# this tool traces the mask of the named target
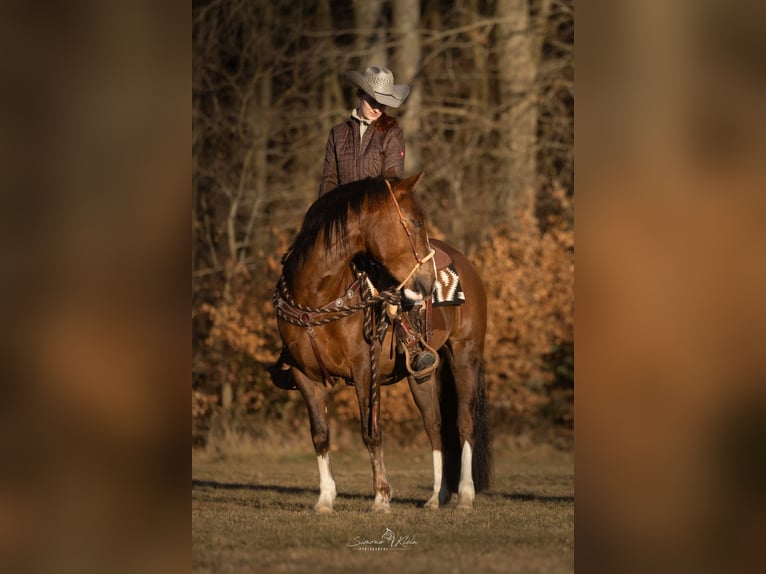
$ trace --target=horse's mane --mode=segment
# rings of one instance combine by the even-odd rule
[[[370,210],[375,210],[383,203],[389,200],[389,192],[383,177],[365,179],[342,185],[323,195],[310,206],[304,218],[301,229],[283,259],[283,271],[286,281],[291,281],[310,251],[321,238],[326,250],[346,248],[348,217],[359,215],[365,206]],[[398,183],[398,179],[388,178],[393,184]]]

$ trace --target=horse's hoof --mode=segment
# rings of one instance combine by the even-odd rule
[[[439,509],[440,506],[439,501],[437,496],[432,496],[424,505],[425,508],[435,509]]]
[[[314,507],[314,509],[317,514],[331,514],[334,512],[332,506],[324,505],[318,505]]]
[[[379,491],[376,493],[373,505],[373,511],[378,513],[389,514],[391,513],[390,504],[391,496],[393,491],[390,486],[386,489],[385,494]]]
[[[460,510],[472,510],[475,497],[475,491],[472,485],[460,489],[458,493],[458,503],[457,508]]]
[[[390,514],[393,512],[392,511],[389,504],[387,503],[377,503],[373,505],[373,511],[377,513],[386,514]]]

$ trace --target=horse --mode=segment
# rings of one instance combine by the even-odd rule
[[[487,319],[486,294],[479,273],[462,253],[445,243],[428,237],[425,218],[413,192],[423,173],[404,179],[370,178],[343,185],[320,197],[309,207],[300,230],[283,259],[282,273],[274,297],[278,328],[294,382],[306,404],[319,473],[319,497],[313,509],[318,513],[332,513],[337,490],[331,469],[327,406],[334,387],[345,383],[354,387],[359,405],[362,437],[371,459],[374,494],[373,511],[389,513],[392,491],[383,460],[379,384],[392,384],[407,378],[431,445],[433,462],[433,493],[424,506],[434,509],[446,505],[457,491],[459,509],[472,509],[476,492],[489,487],[492,466],[483,374],[483,353]],[[432,307],[430,347],[438,351],[440,364],[425,381],[415,379],[403,366],[402,353],[380,352],[395,347],[393,329],[386,328],[404,302],[421,303],[432,296],[436,277],[433,246],[450,256],[459,275],[466,298],[461,306]],[[395,286],[371,294],[359,265],[360,257],[382,268]]]

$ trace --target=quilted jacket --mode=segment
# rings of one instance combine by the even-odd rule
[[[402,130],[395,122],[385,132],[375,128],[380,119],[367,128],[361,141],[359,120],[352,117],[331,129],[327,142],[324,166],[319,191],[320,196],[340,185],[369,177],[382,176],[404,177],[404,138]]]

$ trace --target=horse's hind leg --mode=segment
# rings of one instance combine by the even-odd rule
[[[475,496],[475,489],[472,470],[475,433],[474,420],[474,408],[477,399],[481,361],[481,350],[471,341],[456,341],[452,344],[453,358],[452,366],[458,402],[457,420],[461,447],[460,472],[460,477],[458,489],[458,509],[472,509]]]
[[[329,395],[328,389],[320,382],[314,381],[306,377],[296,369],[293,369],[293,376],[306,404],[310,420],[311,433],[317,459],[320,481],[320,493],[319,498],[313,509],[318,513],[331,513],[336,496],[336,485],[330,468],[329,435],[329,430],[327,414],[327,403]]]
[[[433,493],[424,506],[436,509],[448,503],[451,497],[451,493],[447,485],[446,478],[443,474],[443,465],[441,427],[441,416],[436,385],[436,374],[434,371],[428,381],[419,385],[411,375],[408,379],[412,395],[424,421],[424,426],[432,448],[432,453],[434,474]]]

